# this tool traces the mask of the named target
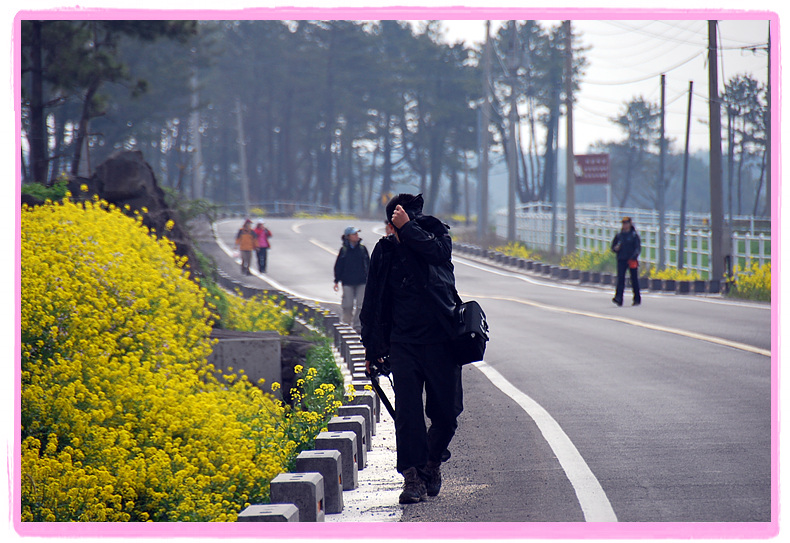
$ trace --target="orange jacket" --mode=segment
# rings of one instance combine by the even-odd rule
[[[237,234],[235,243],[241,251],[250,251],[255,250],[258,246],[256,233],[251,229],[241,228]]]

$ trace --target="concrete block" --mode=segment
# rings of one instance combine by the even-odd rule
[[[360,391],[356,391],[353,399],[347,396],[346,399],[347,404],[352,405],[368,405],[372,411],[376,422],[380,422],[380,400],[375,391],[369,390],[364,390]]]
[[[237,518],[237,522],[299,522],[299,509],[293,504],[264,504],[262,505],[250,505],[238,514]]]
[[[337,416],[362,416],[365,420],[368,438],[367,451],[373,450],[372,449],[371,437],[376,434],[376,422],[373,416],[370,407],[366,405],[344,405],[338,408]]]
[[[324,483],[325,513],[330,514],[341,513],[344,506],[342,494],[343,490],[341,454],[338,450],[312,450],[310,451],[302,451],[295,460],[295,467],[297,472],[316,472],[322,475]]]
[[[325,520],[324,499],[324,484],[322,475],[318,473],[282,473],[272,479],[270,489],[271,503],[282,504],[294,504],[299,510],[300,522],[321,522]]]
[[[218,340],[207,360],[220,371],[225,371],[228,367],[232,367],[234,372],[242,369],[252,382],[256,383],[261,379],[265,379],[265,390],[269,393],[271,384],[275,382],[282,382],[282,338],[278,332],[242,332],[219,329],[215,329],[211,335],[212,339]],[[272,393],[281,400],[281,390]]]
[[[341,461],[343,488],[345,490],[352,490],[358,488],[358,472],[356,438],[354,432],[347,431],[335,432],[328,431],[319,433],[315,440],[315,450],[335,450],[340,452],[341,456]]]
[[[365,419],[361,416],[334,416],[327,424],[327,431],[353,431],[356,435],[356,449],[358,469],[363,470],[367,464],[366,460],[367,456],[367,431],[365,425]]]

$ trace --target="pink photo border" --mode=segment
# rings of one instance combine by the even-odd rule
[[[20,436],[15,436],[13,467],[9,465],[10,507],[14,527],[18,535],[30,537],[92,537],[135,538],[166,537],[290,539],[296,538],[349,539],[657,539],[768,539],[779,534],[779,388],[778,377],[780,284],[775,279],[772,290],[771,359],[772,467],[772,490],[771,521],[762,523],[408,523],[301,523],[297,525],[285,523],[121,523],[22,523],[20,506]],[[780,176],[781,168],[779,18],[775,12],[717,9],[659,10],[655,9],[565,8],[487,8],[459,7],[255,8],[232,10],[180,10],[65,8],[46,11],[20,11],[15,17],[13,30],[14,56],[14,105],[20,104],[20,21],[30,19],[125,19],[148,20],[173,19],[218,20],[293,19],[384,20],[507,20],[511,19],[576,20],[610,19],[615,20],[665,19],[768,20],[771,28],[772,132],[772,243],[777,249],[780,245]],[[16,275],[14,279],[16,308],[15,359],[15,399],[14,428],[20,428],[20,282],[19,271],[21,230],[18,214],[15,225]],[[21,176],[20,159],[17,154],[16,173],[18,202]],[[774,257],[774,277],[780,277],[780,259]],[[19,114],[17,110],[15,123],[17,142],[21,134]]]

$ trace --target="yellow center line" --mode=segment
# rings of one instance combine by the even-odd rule
[[[771,351],[746,344],[704,334],[649,323],[645,322],[602,314],[559,307],[532,301],[510,297],[498,296],[472,295],[464,293],[465,297],[471,299],[487,299],[513,302],[546,310],[612,321],[676,335],[729,347],[769,357],[771,356]]]

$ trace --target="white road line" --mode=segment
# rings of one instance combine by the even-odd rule
[[[250,268],[250,273],[264,281],[274,288],[298,298],[309,300],[322,304],[338,304],[338,300],[324,300],[308,296],[294,291],[286,287],[273,279],[269,276],[260,273]],[[222,240],[216,228],[216,222],[213,226],[215,240],[221,249],[229,256],[235,259],[239,264],[241,259],[236,259],[232,250]]]
[[[337,255],[337,251],[335,249],[331,248],[317,240],[312,238],[308,241],[325,251],[333,255]]]
[[[584,311],[570,309],[517,298],[479,295],[464,293],[464,297],[505,301],[509,301],[546,310],[617,322],[643,328],[677,335],[696,340],[703,341],[765,356],[771,358],[771,351],[754,346],[709,335],[658,325],[636,320]]]
[[[552,288],[581,292],[600,294],[601,289],[591,288],[560,283],[547,279],[536,279],[520,274],[494,268],[463,257],[454,255],[453,261],[476,269],[497,275],[517,279],[532,284]],[[672,293],[643,293],[642,297],[671,296],[675,296],[675,299],[689,302],[710,303],[708,304],[744,307],[771,311],[770,305],[736,301],[730,301],[690,295],[688,296],[678,296]]]
[[[560,463],[574,489],[586,522],[617,522],[617,518],[609,501],[602,487],[568,436],[546,410],[531,398],[519,390],[493,368],[483,361],[472,364],[478,369],[498,388],[517,403],[535,422]]]

